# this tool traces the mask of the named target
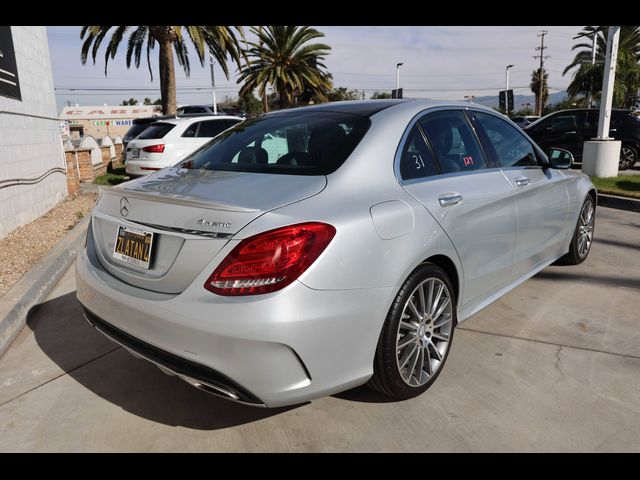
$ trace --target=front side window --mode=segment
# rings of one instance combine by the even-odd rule
[[[487,153],[493,160],[497,167],[506,167],[538,166],[538,161],[533,146],[522,133],[505,121],[493,115],[480,112],[472,112],[482,132],[478,132]]]
[[[463,112],[452,110],[447,110],[428,114],[421,118],[419,122],[432,146],[443,173],[451,173],[463,171],[471,171],[486,168],[486,161]]]
[[[162,138],[171,130],[176,126],[174,124],[157,122],[151,125],[144,130],[138,137],[138,139],[158,139]]]
[[[414,125],[407,138],[403,148],[400,160],[400,172],[402,179],[406,180],[429,177],[438,173],[438,170],[434,158],[417,125]]]
[[[366,117],[347,113],[329,112],[293,112],[270,114],[240,123],[227,130],[185,159],[179,166],[180,168],[308,175],[323,175],[333,172],[345,161],[361,140],[369,127],[371,121]]]

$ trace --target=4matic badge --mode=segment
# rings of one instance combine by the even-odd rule
[[[196,223],[204,227],[225,228],[231,228],[231,223],[227,222],[222,222],[214,221],[203,219],[199,219]]]

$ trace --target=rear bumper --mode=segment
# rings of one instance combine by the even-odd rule
[[[153,173],[167,166],[166,162],[161,161],[128,159],[125,164],[125,170],[128,175],[141,176],[148,175]]]
[[[203,286],[208,274],[208,266],[183,293],[176,295],[156,293],[126,284],[110,274],[83,249],[79,252],[76,264],[77,294],[79,300],[89,312],[88,319],[103,333],[135,353],[178,375],[194,385],[231,390],[244,403],[274,407],[304,402],[364,384],[372,374],[373,359],[381,327],[395,292],[395,288],[335,291],[313,290],[297,281],[277,293],[247,297],[222,297],[206,291]]]

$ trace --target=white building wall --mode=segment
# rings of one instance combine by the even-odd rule
[[[46,29],[42,26],[11,26],[21,91],[22,101],[0,96],[0,181],[17,178],[35,178],[55,167],[65,168],[64,153],[60,139],[53,85],[53,81]],[[0,189],[0,238],[19,226],[27,223],[48,211],[67,196],[66,178],[64,174],[55,172],[35,185],[16,185]]]

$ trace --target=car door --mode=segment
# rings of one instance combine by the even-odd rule
[[[526,129],[527,132],[546,153],[553,147],[565,149],[571,152],[575,158],[581,158],[582,154],[583,142],[581,126],[584,124],[585,111],[575,110],[577,111],[565,111],[554,113],[540,123],[536,124],[532,129]]]
[[[499,287],[509,279],[512,270],[517,229],[517,219],[511,186],[499,169],[488,168],[482,151],[463,111],[446,109],[425,114],[410,130],[401,152],[399,173],[404,188],[425,206],[450,238],[459,256],[463,268],[464,289],[459,305],[463,305]]]
[[[530,141],[516,128],[496,115],[487,112],[473,111],[471,116],[485,151],[493,164],[499,166],[513,188],[518,218],[518,231],[515,252],[513,279],[519,278],[565,253],[563,249],[567,244],[567,235],[571,235],[572,229],[570,224],[569,199],[567,187],[570,177],[566,176],[559,170],[543,167],[543,158]]]

